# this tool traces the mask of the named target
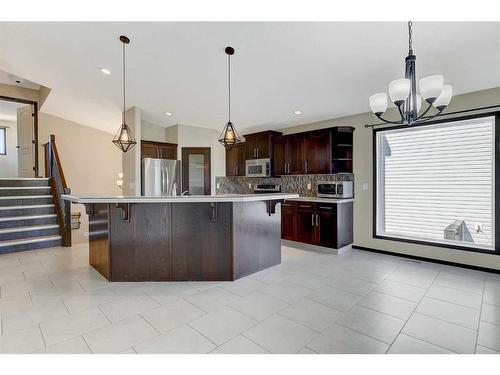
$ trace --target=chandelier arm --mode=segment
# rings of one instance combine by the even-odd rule
[[[403,123],[402,121],[394,122],[396,121],[390,121],[383,118],[382,115],[379,115],[375,114],[380,120],[386,123],[392,124],[396,124],[399,125]]]
[[[432,105],[431,103],[428,103],[428,107],[427,108],[421,115],[416,117],[415,122],[419,120],[425,116],[428,112],[431,109]]]
[[[441,109],[443,110],[437,110],[439,111],[435,114],[431,116],[427,116],[427,118],[423,119],[422,120],[422,116],[418,118],[416,122],[413,123],[415,124],[419,124],[431,120],[439,115],[443,112],[445,108]]]

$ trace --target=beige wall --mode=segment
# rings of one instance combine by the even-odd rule
[[[354,244],[360,246],[387,251],[477,266],[500,269],[500,256],[429,246],[377,239],[373,239],[373,222],[372,217],[373,213],[372,158],[372,130],[364,127],[366,123],[372,124],[378,122],[375,116],[369,112],[357,115],[287,128],[282,131],[286,134],[334,126],[352,126],[356,128],[354,135],[354,157],[353,166],[355,178],[354,229]],[[481,107],[500,104],[500,87],[488,90],[471,93],[454,97],[449,107],[446,111],[451,112],[458,110]],[[363,183],[368,183],[368,191],[362,191]],[[500,131],[500,125],[497,123],[497,131]]]
[[[141,116],[140,109],[136,107],[133,107],[125,112],[125,120],[133,134],[136,141],[138,141],[138,144],[125,153],[124,153],[114,146],[117,151],[119,151],[122,158],[123,184],[123,195],[132,196],[141,196],[141,149],[139,140],[141,139]]]
[[[182,147],[210,147],[211,151],[211,194],[216,194],[215,176],[225,176],[225,149],[218,141],[219,133],[217,130],[184,125],[176,125],[177,137],[177,142],[172,142],[178,144],[178,159],[182,159]]]
[[[141,139],[143,140],[161,142],[168,142],[167,137],[167,133],[166,128],[146,121],[142,120],[141,127]]]
[[[18,168],[17,141],[17,121],[10,121],[0,120],[0,128],[5,127],[6,129],[6,155],[0,155],[0,178],[13,177],[18,177]]]
[[[122,152],[111,143],[113,135],[81,124],[40,112],[39,119],[39,148],[40,174],[45,175],[43,145],[51,134],[55,135],[56,143],[68,186],[73,193],[112,195],[122,195],[116,183],[122,164]],[[83,205],[72,205],[73,212],[82,212],[82,224],[79,230],[72,231],[73,243],[87,242],[88,220]]]

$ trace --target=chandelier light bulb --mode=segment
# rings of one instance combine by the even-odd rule
[[[443,88],[443,80],[444,80],[442,75],[432,75],[422,78],[419,82],[420,92],[423,98],[429,103],[433,103],[441,93]]]
[[[452,85],[446,84],[444,84],[441,93],[433,103],[434,107],[440,111],[441,111],[450,103],[452,96]]]
[[[369,99],[370,107],[373,113],[377,115],[381,115],[387,110],[388,104],[388,98],[386,92],[381,92],[383,93],[379,93],[372,95]]]
[[[408,97],[409,96],[411,84],[409,79],[405,78],[400,78],[402,79],[397,79],[390,82],[389,87],[389,94],[392,101],[396,106],[401,106]]]

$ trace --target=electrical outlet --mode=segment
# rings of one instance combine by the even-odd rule
[[[307,186],[307,190],[311,190],[312,188],[311,183],[307,183],[306,188]]]
[[[216,183],[216,188],[219,189],[220,189],[220,183]]]
[[[362,186],[362,190],[364,191],[368,191],[368,183],[363,183]]]
[[[252,189],[252,185],[250,182],[248,185],[249,190],[250,189]]]

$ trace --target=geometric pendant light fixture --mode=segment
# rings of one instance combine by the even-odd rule
[[[125,75],[125,45],[130,43],[130,39],[125,36],[120,36],[120,40],[123,46],[123,103],[122,124],[115,135],[112,142],[125,153],[130,149],[137,144],[129,127],[126,123],[125,118],[125,110],[126,106],[125,102],[126,98],[126,89],[125,82],[126,84]]]
[[[228,56],[228,121],[220,135],[219,139],[218,141],[228,150],[232,150],[233,146],[242,142],[242,138],[240,137],[231,121],[231,57],[235,52],[232,47],[226,47],[225,51]]]
[[[370,106],[373,113],[381,120],[385,123],[394,124],[411,125],[423,123],[428,121],[442,113],[452,99],[452,85],[444,84],[442,75],[433,75],[425,77],[419,80],[419,88],[420,94],[417,94],[416,65],[416,57],[413,52],[412,43],[412,21],[408,22],[408,37],[409,50],[408,55],[405,60],[405,77],[391,81],[388,89],[390,98],[398,110],[400,118],[398,121],[390,121],[383,118],[382,116],[388,108],[388,95],[384,92],[372,95],[369,99]],[[433,106],[438,112],[431,116],[425,116]],[[427,108],[420,112],[422,105],[422,98],[427,104]]]

